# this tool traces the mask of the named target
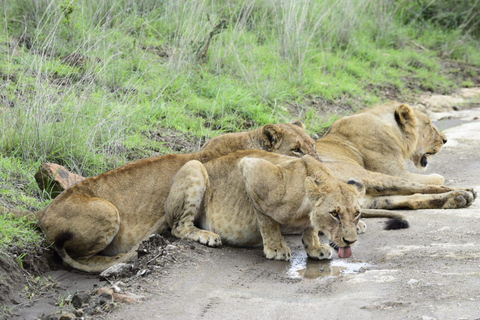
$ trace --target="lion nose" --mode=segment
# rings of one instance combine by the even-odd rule
[[[447,143],[447,139],[445,138],[443,138],[443,144],[446,144]]]
[[[351,245],[357,241],[357,239],[352,239],[348,240],[344,238],[341,239],[348,245]]]

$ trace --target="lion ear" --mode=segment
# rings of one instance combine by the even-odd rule
[[[262,137],[267,147],[267,151],[271,151],[274,146],[276,146],[281,139],[283,134],[280,128],[272,124],[268,124],[263,127],[262,132]]]
[[[305,130],[306,130],[306,127],[303,122],[302,122],[298,120],[295,120],[290,123],[293,125],[295,125]]]
[[[316,206],[320,205],[326,195],[322,192],[321,192],[319,187],[324,183],[321,181],[315,180],[315,179],[311,177],[307,177],[305,180],[305,187],[306,193],[313,206]]]
[[[394,116],[397,123],[401,129],[405,129],[408,126],[414,125],[415,120],[415,116],[414,111],[411,107],[405,104],[400,104],[402,105],[398,106],[395,112]]]
[[[347,183],[347,184],[352,185],[354,185],[357,189],[359,193],[360,194],[364,195],[366,190],[364,185],[363,181],[358,178],[350,178]]]

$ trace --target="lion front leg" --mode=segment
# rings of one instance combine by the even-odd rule
[[[288,261],[291,257],[291,251],[281,233],[280,225],[270,217],[259,212],[257,214],[257,220],[259,224],[261,235],[262,235],[264,252],[267,259]]]
[[[172,229],[172,234],[176,237],[190,239],[212,247],[216,247],[222,244],[220,236],[213,232],[197,228],[194,224],[195,218],[203,214],[202,203],[206,192],[209,187],[209,181],[208,174],[204,166],[199,161],[193,160],[185,164],[177,173],[172,180],[168,197],[165,204],[165,217],[168,224]]]
[[[428,185],[443,185],[444,183],[444,178],[442,175],[434,173],[432,174],[419,174],[407,171],[402,174],[401,177],[403,177],[413,182],[415,182]]]
[[[319,231],[309,226],[303,233],[302,242],[309,258],[320,260],[327,259],[331,259],[332,255],[331,247],[327,244],[321,244],[318,235]]]

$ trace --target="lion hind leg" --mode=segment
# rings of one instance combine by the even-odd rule
[[[172,229],[172,235],[179,238],[185,238],[193,240],[212,247],[220,246],[222,244],[220,236],[213,232],[197,228],[194,224],[195,220],[200,218],[203,213],[202,204],[206,193],[209,188],[209,181],[208,174],[204,166],[199,161],[193,160],[185,164],[177,173],[172,180],[168,197],[165,204],[166,221]]]
[[[165,218],[160,218],[141,239],[132,245],[128,252],[116,254],[112,256],[98,255],[94,255],[73,259],[65,249],[65,245],[74,235],[70,232],[63,232],[58,235],[55,240],[55,250],[66,264],[78,270],[94,273],[99,273],[117,264],[125,263],[136,257],[139,246],[142,242],[149,239],[152,234],[164,229],[165,227]]]
[[[362,206],[363,208],[372,209],[410,209],[414,210],[421,209],[452,209],[468,207],[473,203],[475,197],[473,192],[465,190],[457,190],[439,194],[416,194],[408,196],[392,196],[370,197],[366,199]]]
[[[46,236],[48,242],[56,242],[61,235],[67,233],[71,235],[64,244],[65,248],[73,258],[86,259],[104,250],[112,241],[117,234],[120,227],[120,216],[116,207],[110,202],[102,198],[85,196],[73,196],[64,201],[60,202],[48,207],[39,222],[40,227]]]
[[[375,196],[398,195],[412,195],[417,193],[428,194],[437,194],[452,191],[455,189],[443,185],[422,183],[405,178],[378,173],[376,172],[366,171],[362,179],[365,185],[367,195]]]
[[[257,209],[266,214],[270,212],[278,212],[279,207],[284,205],[286,193],[285,181],[283,175],[279,166],[260,158],[250,158],[246,157],[241,159],[238,165],[242,173],[245,183],[246,191]]]

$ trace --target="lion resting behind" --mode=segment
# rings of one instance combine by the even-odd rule
[[[363,110],[351,116],[344,117],[334,123],[324,137],[316,141],[317,151],[325,165],[342,181],[347,181],[351,175],[360,178],[364,183],[366,190],[366,196],[363,201],[362,208],[367,209],[418,209],[441,208],[461,208],[471,205],[476,196],[472,189],[455,189],[443,185],[444,180],[442,176],[435,174],[426,175],[409,172],[405,167],[405,160],[411,160],[418,168],[427,168],[429,157],[439,152],[442,147],[447,141],[445,135],[440,132],[426,115],[418,110],[405,104],[394,102]]]
[[[353,179],[345,183],[339,181],[321,162],[310,156],[296,158],[254,150],[247,150],[227,155],[203,164],[197,161],[190,161],[181,168],[172,180],[172,185],[165,206],[165,220],[172,229],[172,234],[177,237],[191,239],[213,247],[225,244],[240,246],[254,246],[263,244],[264,253],[268,259],[289,260],[292,255],[282,234],[282,229],[293,229],[303,232],[303,243],[309,257],[319,259],[327,259],[331,257],[330,245],[320,243],[317,232],[322,231],[331,241],[331,246],[337,249],[339,257],[346,258],[352,254],[351,246],[357,239],[356,225],[360,216],[360,206],[359,199],[363,194],[363,185],[359,180]]]
[[[316,157],[314,142],[305,131],[303,124],[279,124],[266,126],[249,132],[226,134],[212,139],[199,152],[188,154],[177,154],[153,157],[133,162],[121,167],[77,183],[63,192],[46,209],[33,213],[38,219],[38,224],[46,236],[47,242],[55,244],[55,249],[66,263],[77,269],[89,272],[100,272],[117,263],[126,261],[136,255],[136,249],[141,241],[157,231],[164,213],[164,205],[168,195],[172,178],[185,163],[192,160],[206,162],[228,153],[244,149],[262,149],[270,152],[294,155],[310,154]],[[30,214],[26,212],[19,215]]]

